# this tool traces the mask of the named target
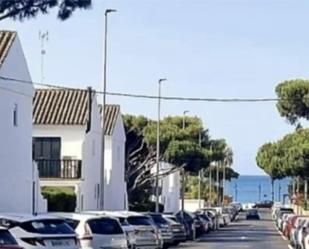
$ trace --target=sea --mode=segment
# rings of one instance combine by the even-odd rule
[[[271,189],[271,177],[267,176],[240,175],[238,179],[234,179],[226,183],[226,194],[233,198],[233,200],[241,203],[253,203],[259,201],[268,200],[272,200]],[[274,193],[275,201],[287,202],[288,189],[288,185],[291,183],[291,179],[287,178],[280,180],[276,180],[274,186]]]

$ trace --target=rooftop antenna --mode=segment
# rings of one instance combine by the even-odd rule
[[[46,53],[46,51],[44,47],[45,43],[46,42],[48,41],[48,37],[49,35],[48,31],[43,32],[39,31],[39,38],[41,42],[41,83],[43,83],[44,79],[44,57]]]

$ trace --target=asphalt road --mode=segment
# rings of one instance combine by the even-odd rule
[[[194,242],[189,242],[182,244],[174,248],[193,249],[200,249],[204,248],[211,249],[240,249],[244,248],[261,249],[288,249],[288,241],[284,240],[278,232],[273,222],[269,211],[260,211],[261,220],[257,221],[247,221],[242,213],[239,217],[239,219],[228,226],[217,231],[205,235]]]

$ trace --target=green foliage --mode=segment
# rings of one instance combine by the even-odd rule
[[[76,197],[73,188],[57,187],[43,187],[42,189],[42,193],[43,197],[47,199],[48,205],[48,211],[51,212],[55,212],[59,211],[66,212],[73,212],[75,211],[76,203]]]
[[[299,120],[299,119],[303,118],[307,120],[309,119],[309,80],[295,79],[297,80],[293,80],[285,81],[276,87],[276,93],[279,99],[277,104],[277,108],[281,116],[286,118],[291,124],[296,124]]]
[[[155,212],[155,202],[152,202],[147,200],[147,201],[139,203],[130,204],[129,209],[130,211],[141,212]],[[159,203],[159,212],[163,212],[164,210],[164,205],[163,205]]]
[[[58,16],[61,20],[65,20],[69,18],[76,9],[87,9],[91,7],[91,0],[0,0],[0,21],[6,18],[10,18],[17,19],[22,21],[28,18],[36,17],[39,13],[44,14],[48,14],[49,10],[54,8],[58,8]]]
[[[231,165],[233,154],[223,139],[215,140],[211,140],[207,129],[203,128],[202,120],[196,117],[185,116],[185,120],[182,116],[169,116],[160,121],[160,160],[171,163],[176,169],[182,167],[192,175],[196,175],[200,169],[206,169],[212,160],[222,160],[227,166]],[[126,173],[127,189],[130,205],[132,210],[149,210],[149,200],[153,192],[154,175],[150,170],[155,166],[156,162],[157,128],[157,122],[150,120],[145,117],[141,116],[124,115],[123,118],[125,124],[126,136]],[[226,177],[231,177],[228,173]]]
[[[274,179],[280,179],[287,176],[309,176],[309,129],[299,129],[293,133],[287,135],[282,139],[276,142],[264,144],[259,150],[256,159],[257,164],[261,168]]]
[[[207,143],[209,146],[209,138],[208,131],[203,129],[202,120],[196,117],[185,117],[185,119],[181,116],[170,116],[163,119],[160,123],[160,151],[162,160],[166,161],[172,164],[180,167],[185,165],[185,170],[189,172],[196,172],[203,168],[207,168],[210,161],[210,157],[209,148],[207,148]],[[157,138],[157,122],[152,121],[152,122],[148,124],[144,131],[145,142],[150,146],[156,146]],[[200,147],[199,143],[199,136],[201,132],[202,142]]]
[[[166,150],[165,155],[165,159],[169,162],[174,165],[182,166],[183,165],[185,166],[185,170],[193,173],[197,173],[200,169],[208,166],[210,161],[209,160],[207,153],[207,151],[199,146],[198,144],[191,141],[182,141],[172,140],[169,144]]]

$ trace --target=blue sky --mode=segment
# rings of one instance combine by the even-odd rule
[[[118,12],[110,15],[109,23],[108,90],[115,92],[157,94],[158,78],[169,78],[162,87],[163,95],[172,96],[211,97],[244,97],[248,98],[261,97],[275,97],[274,88],[281,81],[294,78],[309,78],[309,38],[308,23],[309,1],[273,0],[149,0],[108,0],[95,0],[92,10],[76,12],[70,20],[63,22],[57,20],[54,13],[21,23],[9,20],[0,22],[0,28],[18,30],[33,80],[40,81],[40,43],[38,37],[39,30],[49,30],[50,40],[46,45],[45,81],[68,86],[85,87],[90,85],[96,89],[101,89],[102,62],[103,14],[105,8],[116,8]],[[258,147],[266,142],[278,139],[294,129],[278,114],[274,103],[218,103],[162,101],[162,115],[178,115],[188,109],[192,115],[201,117],[214,138],[225,138],[234,151],[234,168],[242,174],[262,174],[255,163],[255,157]],[[156,101],[115,97],[108,97],[108,102],[121,104],[123,113],[142,114],[156,119]]]

